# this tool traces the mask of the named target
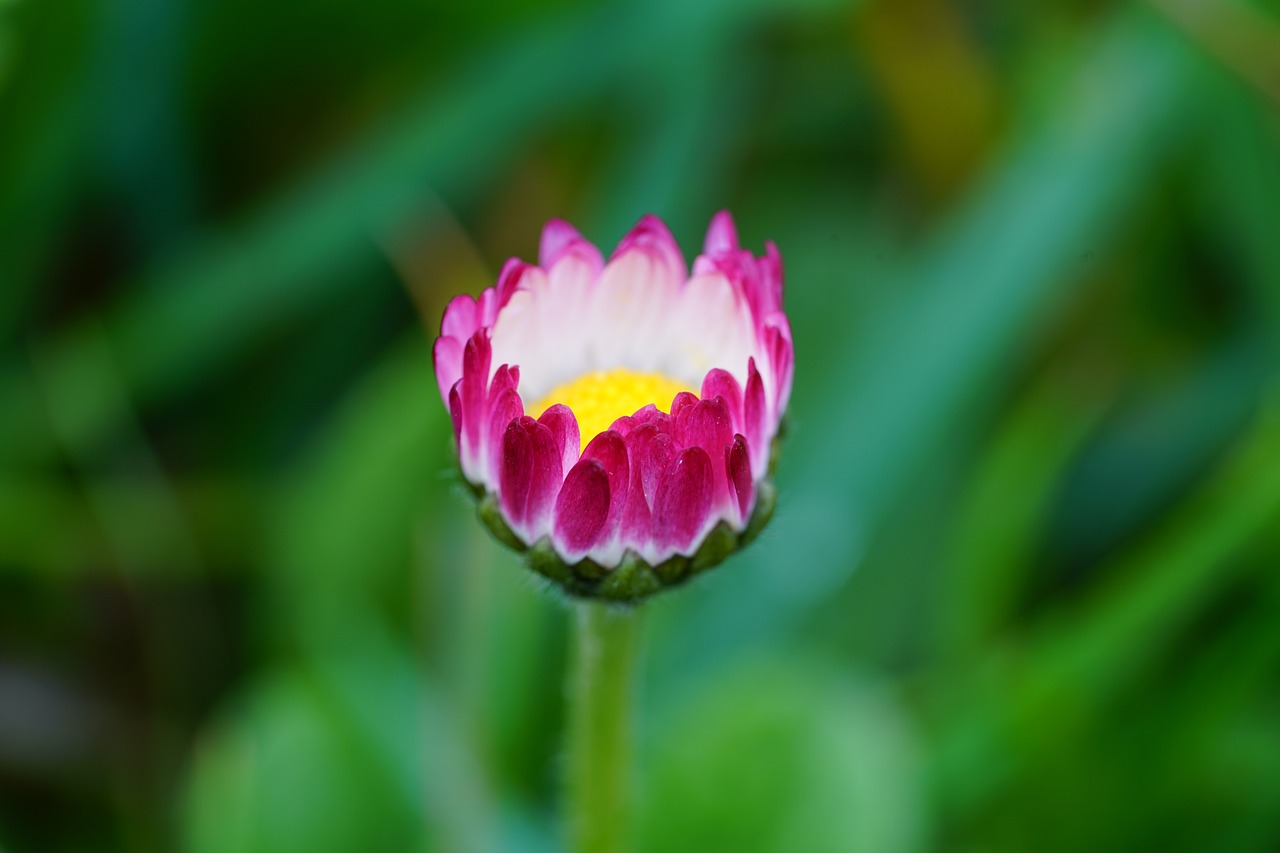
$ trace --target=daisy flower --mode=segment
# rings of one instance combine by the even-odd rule
[[[703,251],[689,271],[674,239],[660,219],[647,215],[625,236],[606,264],[599,250],[564,221],[551,220],[542,231],[538,265],[510,259],[495,284],[477,297],[458,295],[447,306],[433,353],[439,390],[451,415],[461,472],[480,500],[480,515],[500,539],[525,554],[530,566],[577,596],[635,600],[708,568],[753,538],[772,514],[771,461],[793,381],[793,347],[789,324],[782,307],[782,260],[771,242],[759,258],[740,247],[732,218],[723,211],[711,220]]]

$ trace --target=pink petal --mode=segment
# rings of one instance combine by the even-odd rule
[[[463,352],[463,372],[460,389],[463,415],[463,437],[466,450],[471,454],[478,452],[481,444],[481,432],[487,412],[487,390],[491,357],[491,349],[486,329],[481,329],[468,339]]]
[[[630,415],[624,415],[615,419],[610,425],[608,429],[616,432],[625,439],[633,429],[642,424]]]
[[[610,260],[616,259],[626,252],[636,250],[646,251],[666,267],[671,274],[680,279],[687,279],[687,269],[683,254],[666,225],[657,217],[648,213],[623,237]]]
[[[544,269],[549,269],[575,240],[581,240],[581,235],[574,227],[564,220],[553,218],[544,225],[540,238],[539,253],[539,265]]]
[[[629,474],[629,463],[626,445],[621,435],[612,430],[606,430],[592,439],[583,452],[583,458],[593,459],[601,463],[608,476],[611,499],[607,533],[611,533],[620,520],[626,501],[630,479]]]
[[[519,371],[518,367],[513,368],[506,364],[502,364],[495,371],[489,386],[488,397],[491,405],[498,395],[505,390],[514,390],[518,387]]]
[[[505,263],[499,275],[496,286],[497,306],[499,310],[507,304],[514,293],[518,288],[524,275],[532,267],[518,258],[510,258]]]
[[[524,416],[520,423],[532,440],[533,468],[525,511],[525,519],[530,542],[550,531],[555,501],[564,478],[564,453],[557,445],[555,437],[548,426]]]
[[[633,420],[640,424],[652,424],[657,427],[659,431],[670,431],[670,416],[659,410],[655,404],[649,404],[637,411],[632,416]]]
[[[462,433],[463,417],[461,398],[459,388],[461,384],[461,379],[449,391],[448,401],[449,411],[452,423],[456,447],[460,447]]]
[[[609,476],[602,464],[596,459],[583,458],[569,471],[555,504],[554,515],[554,536],[560,555],[570,562],[580,558],[596,544],[605,528],[610,508],[610,495]]]
[[[728,211],[722,209],[713,216],[708,229],[704,243],[704,253],[710,255],[739,249],[739,242],[735,224],[732,217]]]
[[[442,318],[441,331],[442,337],[451,337],[456,339],[460,342],[468,340],[480,327],[476,300],[468,294],[460,294],[452,299],[446,307]]]
[[[598,273],[603,264],[599,250],[582,236],[573,226],[563,220],[552,219],[544,227],[540,240],[539,265],[546,270],[550,270],[558,261],[569,255],[576,255]]]
[[[794,353],[789,323],[786,317],[779,312],[775,312],[766,322],[763,332],[763,342],[768,355],[774,378],[774,394],[772,414],[775,419],[780,419],[788,403],[791,391],[794,366]]]
[[[680,412],[685,408],[696,404],[699,400],[698,396],[691,392],[681,391],[676,394],[672,401],[670,411],[670,417],[672,421],[678,418]]]
[[[478,326],[492,329],[500,307],[498,300],[496,287],[490,287],[485,289],[477,300],[477,306],[476,310]]]
[[[436,340],[433,349],[433,364],[437,380],[442,397],[447,404],[450,390],[462,375],[462,358],[463,346],[460,339],[443,336]]]
[[[630,484],[619,532],[624,544],[638,549],[650,540],[652,528],[652,515],[650,501],[646,498],[644,484],[644,469],[649,456],[648,444],[660,433],[655,425],[642,423],[634,425],[625,438],[630,468]]]
[[[581,448],[579,427],[574,414],[568,406],[561,404],[553,404],[538,418],[539,422],[547,426],[550,430],[562,459],[562,472],[570,470],[578,461]]]
[[[676,439],[684,448],[701,447],[707,454],[712,466],[713,506],[724,507],[729,501],[728,481],[725,469],[725,451],[733,442],[734,430],[731,420],[721,397],[705,399],[682,410],[676,420]]]
[[[768,415],[762,378],[752,357],[748,363],[748,378],[744,394],[743,411],[743,431],[751,457],[753,474],[757,478],[763,477],[767,468],[769,449],[765,445],[768,428],[766,422]]]
[[[670,434],[659,433],[651,438],[641,449],[642,468],[641,472],[643,491],[648,505],[652,510],[656,505],[656,499],[666,472],[679,450]]]
[[[735,499],[740,521],[744,523],[748,520],[754,497],[754,482],[747,445],[744,437],[740,434],[735,436],[731,447],[726,448],[726,468],[731,494]]]
[[[701,391],[702,399],[722,398],[725,407],[728,412],[735,430],[740,430],[742,426],[743,411],[742,406],[742,390],[736,378],[726,370],[719,368],[713,368],[703,380]]]
[[[490,481],[504,470],[506,458],[506,434],[510,426],[523,417],[523,406],[521,398],[513,388],[507,387],[500,391],[491,405],[487,427],[488,448],[487,455]]]
[[[781,311],[783,300],[783,267],[781,257],[775,244],[771,241],[766,243],[766,253],[759,261],[761,276],[767,298],[766,309]]]
[[[695,404],[684,407],[676,417],[675,436],[683,447],[700,446],[709,452],[718,454],[722,448],[727,447],[732,441],[734,433],[728,411],[722,398],[702,399]]]
[[[488,394],[489,380],[489,363],[493,356],[488,330],[481,329],[467,339],[467,345],[462,351],[462,378],[457,390],[462,402],[462,431],[461,440],[458,444],[463,467],[471,477],[473,482],[484,478],[484,472],[480,466],[484,464],[484,437],[489,418]]]
[[[659,546],[687,554],[706,524],[711,506],[713,490],[711,460],[703,448],[694,447],[687,449],[671,462],[659,487],[654,510],[654,536]]]
[[[500,504],[504,514],[513,527],[520,531],[524,527],[526,508],[533,471],[533,441],[518,419],[510,423],[503,434],[501,458],[498,479]]]

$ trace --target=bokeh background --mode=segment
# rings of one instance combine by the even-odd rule
[[[430,344],[447,298],[491,284],[507,256],[534,257],[541,223],[561,215],[608,248],[646,211],[662,215],[691,256],[713,211],[731,208],[747,246],[774,239],[784,255],[798,366],[776,518],[760,543],[695,584],[649,604],[639,693],[636,834],[640,851],[1276,851],[1280,832],[1280,8],[1244,0],[1120,2],[889,0],[650,0],[460,3],[400,0],[0,0],[0,847],[2,851],[552,851],[560,848],[557,775],[569,611],[480,530],[455,476],[449,426],[431,371]]]

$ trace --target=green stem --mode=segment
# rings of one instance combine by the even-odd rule
[[[570,848],[575,853],[617,853],[627,848],[629,832],[627,812],[630,771],[630,709],[639,620],[638,610],[613,610],[597,602],[586,601],[576,604],[577,628],[573,662],[569,673],[568,700],[566,800]]]

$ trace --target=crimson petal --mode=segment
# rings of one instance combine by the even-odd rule
[[[554,404],[545,410],[538,420],[550,429],[562,458],[562,472],[571,469],[578,461],[581,447],[579,427],[575,415],[569,407],[563,404]]]
[[[742,403],[742,390],[736,378],[726,370],[719,368],[714,368],[707,373],[703,381],[701,395],[704,400],[721,397],[728,412],[734,429],[741,430],[743,414]]]
[[[611,499],[608,523],[610,534],[620,519],[625,505],[629,484],[629,463],[625,441],[620,434],[612,430],[607,430],[594,437],[583,452],[583,458],[593,459],[601,463],[608,475]]]
[[[526,416],[520,419],[520,423],[530,437],[532,449],[532,469],[525,512],[525,520],[531,540],[536,539],[550,529],[555,500],[563,480],[564,472],[563,466],[564,456],[551,429],[547,426]]]
[[[555,504],[554,536],[561,552],[569,561],[579,559],[589,551],[601,537],[609,514],[610,504],[609,474],[597,459],[584,458],[569,471]]]
[[[450,390],[462,374],[462,358],[463,346],[460,340],[452,337],[440,336],[433,346],[433,365],[442,397],[447,404]]]
[[[744,437],[738,433],[730,447],[725,450],[726,471],[731,494],[736,500],[740,521],[747,522],[754,497],[754,484],[747,445]]]
[[[767,464],[769,449],[763,445],[766,432],[766,420],[768,416],[762,379],[753,357],[748,364],[748,379],[745,390],[743,407],[744,413],[743,433],[751,456],[752,469],[756,477],[763,476]]]
[[[519,420],[513,420],[503,434],[501,463],[498,477],[500,501],[505,517],[517,528],[524,528],[526,508],[532,474],[534,449],[532,439]]]
[[[704,528],[711,506],[713,491],[711,459],[703,448],[693,447],[685,450],[670,463],[659,487],[654,510],[654,533],[659,546],[687,553],[697,536]]]
[[[500,392],[491,407],[487,432],[488,438],[488,446],[486,456],[491,477],[503,471],[506,465],[506,430],[523,416],[523,404],[515,389],[507,388]]]

